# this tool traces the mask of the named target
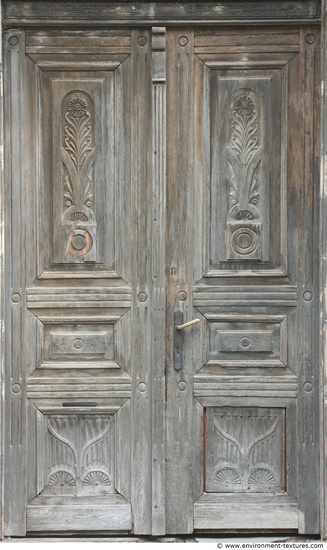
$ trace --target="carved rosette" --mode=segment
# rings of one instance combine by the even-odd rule
[[[107,417],[74,415],[66,416],[58,415],[47,418],[46,452],[46,463],[44,467],[46,475],[43,494],[52,495],[88,495],[115,492],[113,485],[112,473],[113,455],[113,440],[112,419]]]
[[[230,108],[229,117],[230,133],[227,148],[228,152],[227,159],[227,179],[229,191],[229,207],[226,226],[226,247],[228,260],[261,260],[262,240],[261,236],[262,222],[260,210],[261,164],[262,139],[261,100],[255,91],[246,88],[242,88],[233,93],[230,99]]]
[[[97,227],[94,210],[95,206],[94,166],[95,162],[95,149],[94,106],[92,98],[81,90],[68,93],[62,100],[61,154],[63,169],[62,196],[62,234],[63,250],[62,261],[71,263],[96,262],[96,235]]]

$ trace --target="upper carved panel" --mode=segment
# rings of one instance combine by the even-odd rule
[[[78,78],[75,73],[68,71],[61,73],[44,73],[45,99],[44,111],[50,108],[50,136],[48,127],[44,128],[45,155],[44,170],[48,196],[52,198],[52,217],[44,216],[45,229],[49,235],[53,235],[51,255],[46,263],[57,267],[80,266],[90,269],[100,264],[114,271],[115,257],[115,208],[118,209],[115,192],[118,177],[116,168],[124,151],[124,139],[118,140],[114,121],[120,120],[121,113],[116,111],[114,102],[115,90],[119,96],[119,76],[115,77],[115,71],[91,73],[79,73]],[[44,206],[49,207],[49,200]],[[118,153],[118,141],[120,148]]]
[[[61,151],[63,168],[63,206],[62,223],[63,241],[62,262],[96,261],[96,254],[97,226],[94,211],[95,176],[94,172],[95,154],[94,104],[92,98],[83,91],[72,91],[63,98],[62,105],[62,125],[61,129],[62,139]]]
[[[257,93],[250,89],[242,88],[234,92],[230,99],[230,135],[227,147],[228,151],[227,158],[227,175],[229,186],[229,210],[227,214],[226,241],[227,259],[239,259],[246,260],[261,259],[261,234],[262,220],[259,208],[261,171],[261,142],[262,125],[261,118],[261,100]]]
[[[281,235],[286,223],[281,216],[281,201],[283,200],[282,181],[281,151],[284,147],[280,129],[281,113],[281,100],[277,103],[277,96],[280,92],[281,71],[266,70],[258,72],[251,69],[244,71],[235,70],[224,72],[210,69],[210,110],[211,174],[210,221],[211,269],[234,270],[241,270],[281,268],[283,270],[281,254]]]

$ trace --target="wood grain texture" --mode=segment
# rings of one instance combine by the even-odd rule
[[[185,330],[183,335],[182,368],[179,372],[174,367],[174,313],[178,311],[182,312],[184,322],[191,320],[193,312],[192,296],[193,274],[193,235],[195,231],[193,216],[193,177],[192,168],[194,125],[193,112],[190,108],[194,101],[194,94],[193,32],[185,29],[168,29],[167,34],[167,101],[169,108],[167,115],[167,130],[170,138],[167,142],[167,156],[169,160],[167,174],[167,209],[169,213],[166,244],[167,288],[167,371],[167,450],[166,491],[167,533],[187,533],[193,530],[193,508],[192,503],[197,496],[202,474],[200,458],[202,442],[199,438],[201,427],[202,409],[194,405],[192,391],[192,378],[202,350],[194,336],[198,333],[198,325]]]
[[[6,118],[6,123],[13,126],[9,138],[10,147],[7,151],[7,165],[6,177],[10,177],[13,184],[11,189],[6,185],[7,204],[6,209],[6,222],[8,229],[12,235],[7,242],[7,270],[7,285],[6,318],[7,326],[11,326],[11,331],[7,333],[6,344],[7,360],[11,366],[6,375],[6,384],[8,395],[6,411],[7,433],[5,444],[8,451],[5,465],[9,478],[18,479],[20,474],[26,475],[26,464],[27,450],[26,446],[25,381],[26,374],[23,369],[22,362],[26,326],[22,310],[24,305],[25,297],[24,289],[26,273],[22,268],[25,263],[25,254],[19,234],[23,233],[25,240],[26,236],[24,223],[17,213],[26,204],[27,198],[25,194],[25,174],[23,158],[26,135],[26,120],[21,106],[15,109],[14,105],[17,100],[17,96],[24,93],[26,89],[24,58],[24,34],[19,32],[17,37],[13,40],[14,46],[9,43],[10,35],[6,37],[7,48],[5,53],[6,67],[10,67],[10,78],[6,81],[7,109],[13,109],[13,114]],[[25,521],[24,503],[26,499],[26,484],[16,484],[12,486],[5,486],[5,499],[9,504],[5,509],[5,525],[12,524],[17,534],[23,534]],[[14,221],[15,216],[19,219],[16,225]],[[14,295],[14,301],[9,297]],[[16,325],[14,332],[10,334]],[[21,158],[19,162],[17,155]]]
[[[4,222],[4,173],[2,167],[0,173],[0,247],[1,253],[0,258],[0,300],[1,304],[0,313],[0,332],[1,336],[0,341],[0,407],[1,414],[0,429],[0,446],[1,450],[0,457],[0,540],[3,540],[4,524],[4,459],[5,437],[5,422],[4,417],[5,413],[4,392],[5,377],[4,366],[4,356],[5,310],[5,286],[6,282],[4,248],[5,241]],[[0,80],[1,84],[0,91],[0,120],[3,120],[3,104],[4,100],[3,93],[3,64],[1,61],[0,68]],[[3,129],[1,129],[0,140],[1,158],[4,158],[3,150],[4,146],[3,135]],[[1,28],[0,34],[1,42],[0,51],[2,60],[2,40],[3,32]],[[2,5],[0,5],[0,16],[2,19]]]
[[[11,361],[6,387],[9,389],[7,477],[26,476],[26,483],[14,486],[13,503],[6,513],[7,535],[25,535],[24,502],[28,502],[28,530],[133,530],[135,534],[189,533],[196,529],[298,529],[304,533],[318,533],[317,184],[318,135],[319,32],[316,26],[235,29],[156,27],[106,29],[108,18],[99,30],[28,30],[24,47],[24,32],[10,33],[6,44],[7,93],[6,124],[13,129],[7,134],[7,191],[13,184],[5,206],[11,240],[7,248],[7,277],[12,288],[6,303],[12,308],[6,347]],[[208,477],[218,475],[219,479],[233,474],[222,461],[219,449],[225,445],[214,436],[214,417],[249,418],[239,427],[233,425],[229,435],[243,450],[260,437],[260,423],[266,423],[266,435],[274,426],[269,424],[276,417],[277,456],[269,462],[270,447],[253,464],[255,472],[244,469],[244,459],[237,462],[238,472],[242,470],[242,491],[238,484],[233,495],[216,490]],[[54,25],[72,20],[97,26],[99,16],[110,18],[111,26],[128,20],[131,16],[129,2],[118,12],[118,4],[68,2],[57,20],[59,3],[48,3],[47,15],[41,2],[6,2],[7,17],[32,25],[50,14]],[[79,206],[70,222],[86,222],[84,207],[93,211],[92,227],[74,227],[75,259],[66,254],[67,232],[62,230],[72,185],[64,186],[66,172],[61,171],[69,136],[62,120],[90,117],[85,159],[81,155],[69,177],[75,181]],[[185,23],[200,16],[198,4],[142,4],[135,7],[133,25],[142,19]],[[107,464],[101,469],[84,472],[72,471],[71,448],[80,450],[105,430],[108,422],[115,427],[102,445]],[[251,7],[256,17],[286,17],[289,3],[221,3],[220,22],[229,22],[231,16],[241,21]],[[199,316],[201,322],[182,333],[181,350],[174,349],[174,312],[187,321]],[[262,492],[262,476],[271,474],[271,496],[242,494],[254,480]],[[315,2],[294,2],[293,17],[316,17]],[[86,479],[91,501],[68,493]],[[96,247],[87,250],[80,246],[88,230]],[[213,23],[211,2],[203,8],[201,17]],[[254,139],[251,147],[244,137],[239,142],[235,135],[243,129]],[[174,368],[174,354],[181,353],[181,371]],[[55,452],[50,449],[51,432],[60,444]],[[56,455],[68,468],[54,470]],[[109,465],[117,470],[109,490]],[[84,176],[94,178],[93,196]],[[90,165],[82,177],[80,169],[84,161]],[[94,481],[102,479],[105,497]],[[58,494],[37,495],[50,488]],[[7,481],[6,496],[9,500],[11,485]],[[234,177],[224,169],[232,164]],[[75,105],[86,111],[80,118]],[[205,494],[205,478],[212,495]]]
[[[300,192],[299,216],[303,221],[299,233],[299,239],[302,245],[298,260],[299,287],[302,292],[302,302],[299,314],[299,340],[301,344],[298,351],[298,356],[302,366],[299,379],[299,407],[298,426],[299,434],[302,444],[299,460],[300,481],[299,486],[299,508],[302,519],[299,528],[299,532],[306,532],[309,524],[313,532],[319,532],[320,528],[319,513],[319,505],[312,489],[313,485],[317,484],[320,477],[319,465],[316,456],[319,445],[319,437],[318,428],[320,383],[317,368],[319,361],[317,352],[318,348],[317,311],[318,297],[313,289],[318,287],[318,258],[314,253],[315,244],[318,240],[318,187],[315,183],[318,179],[319,169],[320,139],[316,129],[320,127],[317,115],[320,98],[320,65],[318,61],[318,54],[320,46],[320,37],[313,28],[302,29],[301,36],[303,47],[303,58],[300,77],[305,92],[302,97],[304,118],[304,158],[302,159],[303,179],[304,184]],[[312,466],[306,471],[305,463]]]
[[[282,495],[278,497],[273,496],[253,494],[249,495],[230,494],[225,496],[209,493],[204,493],[202,497],[195,503],[194,512],[194,523],[195,529],[224,529],[235,530],[235,523],[239,524],[241,529],[283,529],[286,531],[290,529],[298,529],[299,523],[297,505],[291,498],[286,495]]]
[[[240,469],[218,461],[229,454],[221,451],[222,441],[215,448],[209,426],[213,411],[230,411],[224,421],[231,428],[238,408],[251,407],[254,416],[271,407],[285,416],[285,452],[279,435],[279,476],[283,470],[282,463],[288,464],[285,489],[292,497],[292,508],[300,531],[317,531],[317,502],[308,510],[311,496],[302,505],[300,495],[306,469],[300,455],[310,449],[311,488],[318,488],[318,455],[315,451],[315,428],[309,432],[315,413],[314,386],[311,379],[316,361],[310,333],[318,320],[314,315],[314,272],[312,267],[317,259],[313,252],[317,242],[313,188],[315,155],[314,120],[312,106],[317,72],[314,52],[318,38],[313,28],[307,27],[299,31],[278,29],[273,47],[273,34],[263,36],[259,28],[249,33],[249,46],[229,29],[217,30],[202,29],[195,37],[197,56],[204,64],[196,64],[195,101],[199,133],[194,161],[196,177],[200,178],[197,198],[202,204],[195,207],[197,227],[202,236],[196,236],[196,272],[202,277],[193,287],[195,307],[204,317],[201,345],[207,359],[194,378],[193,394],[204,408],[204,420],[207,432],[207,453],[203,460],[208,483],[208,469],[218,475],[228,503],[228,480],[233,479],[242,504],[242,492],[251,490]],[[202,528],[220,528],[220,509],[207,507],[207,516],[201,503]],[[280,514],[277,492],[273,513],[269,503],[265,520],[262,510],[262,524],[266,525],[270,514],[271,525],[276,528]],[[277,480],[264,459],[254,477]],[[240,422],[237,427],[246,439],[253,428]],[[256,388],[255,376],[262,376],[265,369],[267,378]],[[264,129],[260,130],[260,110],[266,111]],[[196,502],[194,506],[195,525],[200,526]],[[294,133],[301,125],[301,137],[295,140]],[[238,438],[233,434],[234,460]],[[233,526],[243,525],[234,515]],[[211,479],[209,491],[215,491],[215,484]],[[284,483],[280,476],[279,486],[283,491]],[[203,265],[203,273],[199,274],[199,265]],[[210,173],[203,164],[211,166]]]
[[[216,2],[208,2],[204,5],[193,2],[186,2],[178,3],[161,1],[152,3],[144,2],[136,4],[129,2],[124,2],[123,9],[120,3],[93,2],[89,4],[82,2],[66,2],[64,11],[60,3],[48,2],[46,7],[41,1],[18,1],[6,0],[4,8],[5,21],[12,24],[16,24],[20,22],[31,25],[40,23],[45,24],[51,19],[51,24],[58,24],[70,23],[111,25],[120,23],[131,24],[154,24],[169,21],[176,24],[184,22],[196,22],[207,23],[232,22],[248,20],[306,20],[318,19],[320,15],[319,4],[317,0],[302,1],[296,0],[291,5],[287,2],[261,2],[257,1],[247,2],[220,2],[218,8]]]
[[[23,475],[26,482],[8,484],[7,530],[22,535],[26,532],[26,510],[22,515],[19,508],[44,491],[50,492],[46,501],[37,504],[37,512],[28,528],[56,530],[62,518],[61,529],[70,524],[69,516],[74,517],[73,530],[85,529],[85,518],[96,505],[99,495],[94,487],[103,486],[100,491],[115,494],[108,508],[101,502],[98,511],[101,517],[111,514],[113,520],[103,519],[99,529],[131,530],[131,505],[122,497],[119,501],[118,486],[130,501],[131,463],[131,418],[129,406],[123,408],[131,399],[131,378],[123,368],[131,369],[130,336],[131,288],[126,280],[130,278],[130,239],[131,211],[124,206],[130,182],[124,156],[130,142],[128,87],[130,35],[119,46],[121,34],[107,37],[115,62],[104,75],[84,65],[67,44],[74,71],[56,71],[56,63],[48,63],[55,72],[41,71],[25,50],[24,35],[7,35],[8,100],[13,112],[9,120],[14,123],[7,177],[13,183],[8,212],[12,236],[8,266],[11,284],[12,334],[8,347],[12,366],[7,386],[12,395],[9,410],[8,472],[14,480]],[[69,221],[75,224],[77,247],[88,260],[84,265],[63,253],[62,245],[67,236],[59,230],[68,210],[77,207]],[[62,490],[76,495],[63,513],[52,499],[51,490]],[[81,486],[92,494],[91,501],[75,514],[73,506],[78,506]],[[51,170],[54,158],[58,168],[60,151],[69,167],[66,173]],[[64,115],[67,125],[63,126],[51,113],[54,106]],[[92,247],[87,252],[80,246],[88,230]],[[101,137],[97,169],[95,150],[97,146],[95,135],[97,128]],[[100,122],[102,109],[111,122],[107,125]],[[43,505],[44,522],[34,525]],[[57,442],[51,448],[46,425]],[[114,462],[123,471],[112,474]],[[76,472],[70,455],[73,451],[76,456]],[[86,41],[83,47],[90,53],[92,46]],[[44,120],[51,124],[51,133],[46,130]],[[22,101],[15,109],[14,104],[20,94]],[[98,239],[94,218],[102,236]],[[39,54],[49,60],[48,50]],[[104,239],[106,226],[111,237]],[[126,225],[119,223],[123,212]],[[29,374],[27,396],[24,388]],[[48,45],[54,37],[45,36]],[[110,439],[105,431],[110,424]],[[72,155],[68,161],[63,150]],[[91,220],[91,226],[81,227]]]
[[[326,295],[327,279],[327,267],[325,258],[325,252],[327,248],[327,203],[326,199],[327,181],[327,118],[326,105],[327,77],[327,3],[325,0],[322,7],[322,33],[321,38],[322,72],[321,77],[323,86],[321,97],[321,135],[322,139],[320,157],[320,216],[319,223],[321,252],[320,255],[320,281],[319,285],[320,291],[319,309],[323,312],[320,316],[319,331],[321,340],[319,346],[320,352],[319,363],[321,371],[320,379],[321,383],[320,395],[322,400],[320,429],[321,435],[321,449],[322,449],[320,461],[321,473],[321,494],[320,498],[321,512],[321,534],[324,541],[327,537],[327,493],[326,489],[327,477],[327,459],[325,450],[327,442],[326,438],[327,436],[326,428],[327,424],[327,344],[326,340],[327,318],[326,314],[327,308]]]
[[[131,217],[131,255],[133,296],[132,303],[132,323],[134,328],[131,342],[132,404],[131,413],[133,421],[132,434],[131,463],[135,465],[131,481],[131,502],[133,510],[134,534],[150,533],[152,528],[152,488],[151,484],[152,468],[151,452],[152,414],[151,394],[152,390],[152,377],[151,350],[153,334],[151,317],[152,299],[151,268],[151,255],[147,253],[151,248],[150,226],[147,222],[151,215],[151,189],[149,179],[149,168],[151,160],[151,141],[147,138],[151,119],[151,45],[149,29],[139,29],[132,32],[131,80],[130,85],[131,135],[132,150],[131,157],[130,201]]]
[[[151,120],[152,160],[151,164],[152,200],[150,218],[152,249],[151,248],[152,264],[151,275],[153,283],[153,295],[152,299],[153,309],[151,356],[151,360],[153,372],[152,378],[152,535],[161,535],[166,533],[165,481],[166,457],[165,381],[166,303],[165,287],[166,273],[163,267],[165,263],[166,206],[166,167],[167,163],[166,150],[166,34],[166,29],[162,27],[152,27],[152,105]]]
[[[102,498],[98,497],[97,505],[87,497],[81,497],[77,505],[72,497],[63,497],[55,499],[51,499],[48,497],[37,497],[27,506],[27,529],[32,532],[45,531],[72,531],[79,530],[82,524],[85,530],[96,531],[117,531],[121,530],[128,531],[132,529],[132,520],[130,503],[120,495],[113,495],[109,498],[108,496]]]

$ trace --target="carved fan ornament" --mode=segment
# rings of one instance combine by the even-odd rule
[[[227,147],[228,152],[227,167],[227,179],[229,187],[229,206],[226,229],[227,241],[227,260],[233,260],[261,259],[261,229],[262,221],[258,205],[260,197],[261,157],[261,100],[254,90],[244,89],[239,89],[230,97],[230,135]]]
[[[48,471],[47,484],[44,490],[44,494],[73,494],[77,495],[90,494],[99,494],[113,491],[111,466],[113,454],[112,443],[112,421],[109,417],[55,416],[47,419],[48,441],[48,447],[47,454],[49,462],[47,466]]]
[[[95,153],[94,142],[95,138],[94,125],[94,108],[93,101],[85,92],[77,91],[66,95],[62,102],[63,123],[62,130],[62,141],[63,189],[63,261],[77,263],[86,261],[96,261],[96,223],[94,211],[94,175]]]
[[[271,459],[275,451],[274,438],[280,426],[280,417],[269,414],[260,416],[240,412],[240,414],[223,414],[214,416],[214,429],[219,438],[216,454],[216,464],[212,472],[212,481],[217,492],[270,492],[278,486],[277,473]]]

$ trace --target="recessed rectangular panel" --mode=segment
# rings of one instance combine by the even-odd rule
[[[284,345],[285,339],[286,323],[280,322],[243,322],[236,320],[237,321],[217,322],[209,321],[209,361],[228,365],[229,360],[233,366],[237,365],[237,360],[244,366],[252,367],[255,361],[257,366],[265,366],[265,360],[270,367],[273,359],[282,366],[285,359],[285,354]]]
[[[219,351],[228,353],[239,352],[243,353],[250,352],[259,352],[273,353],[273,340],[274,334],[272,330],[262,330],[258,332],[244,331],[239,330],[229,331],[218,331]]]
[[[211,166],[211,204],[210,217],[211,269],[264,269],[281,266],[281,227],[282,169],[281,160],[282,138],[280,130],[284,107],[282,100],[281,78],[283,69],[254,69],[255,64],[251,66],[251,53],[244,69],[226,67],[227,71],[223,74],[221,70],[210,69],[210,116]]]
[[[70,70],[59,72],[44,71],[43,75],[45,91],[44,118],[48,123],[44,130],[44,176],[48,194],[45,201],[44,222],[45,230],[49,232],[51,240],[47,263],[51,266],[77,266],[89,269],[98,264],[114,270],[115,254],[115,188],[117,176],[116,169],[124,150],[124,139],[120,137],[120,145],[119,152],[117,133],[120,121],[123,114],[121,105],[117,106],[114,98],[122,92],[120,63],[117,59],[110,71],[94,71]]]
[[[104,356],[106,349],[106,340],[107,332],[91,332],[80,335],[75,332],[69,333],[50,333],[50,357],[53,358],[64,355],[91,355]]]
[[[240,492],[275,493],[284,491],[284,409],[279,409],[232,407],[214,407],[206,409],[206,473],[205,488],[207,492],[227,493]]]
[[[45,334],[44,357],[45,361],[70,361],[79,359],[85,361],[102,361],[106,360],[109,361],[114,359],[114,325],[78,325],[66,324],[57,326],[53,325],[45,325]]]
[[[38,465],[38,475],[39,483],[42,488],[41,495],[75,495],[78,502],[78,496],[107,494],[115,492],[114,485],[114,423],[112,415],[62,414],[64,415],[45,415],[38,435],[39,439],[44,441],[44,453],[41,461]]]

